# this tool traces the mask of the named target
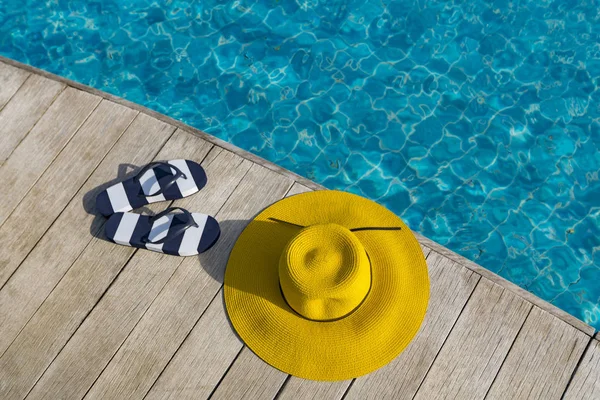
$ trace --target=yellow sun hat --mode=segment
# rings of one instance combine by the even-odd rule
[[[359,196],[339,191],[316,191],[288,197],[266,208],[251,221],[239,237],[230,255],[225,274],[224,295],[227,312],[234,329],[249,348],[267,363],[284,372],[306,379],[332,381],[359,377],[387,364],[403,351],[418,331],[426,312],[429,296],[429,281],[426,263],[418,242],[408,227],[394,214],[381,205]]]

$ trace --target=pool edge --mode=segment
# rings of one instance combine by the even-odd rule
[[[74,88],[93,94],[143,113],[200,137],[205,140],[275,172],[288,177],[301,184],[313,190],[327,189],[321,185],[273,163],[261,157],[240,148],[234,145],[170,117],[128,100],[77,82],[0,55],[0,61],[7,64],[67,85]],[[538,307],[589,336],[600,340],[600,331],[596,332],[595,328],[526,290],[472,261],[458,254],[438,243],[415,232],[416,237],[420,243],[426,246],[500,286],[514,293]]]

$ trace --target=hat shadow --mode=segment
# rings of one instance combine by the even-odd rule
[[[247,220],[231,220],[219,221],[221,231],[221,235],[219,239],[212,248],[205,252],[197,255],[203,270],[216,281],[224,286],[224,277],[229,257],[235,243],[248,224],[254,217]],[[236,286],[235,284],[231,287],[262,298],[281,308],[279,304],[274,303],[259,292],[251,291],[248,287]],[[271,225],[273,222],[259,221],[254,221],[252,225]],[[225,301],[223,292],[220,297],[225,309]],[[234,333],[235,330],[231,323],[228,316],[227,320]],[[248,268],[251,268],[251,263],[249,259]],[[290,227],[292,231],[298,228]],[[285,311],[292,312],[287,307]],[[263,231],[259,226],[258,230]]]
[[[96,198],[98,194],[113,185],[136,175],[140,171],[142,167],[127,163],[123,163],[119,165],[117,172],[117,177],[94,188],[85,193],[82,200],[82,204],[85,211],[89,214],[94,216],[89,229],[91,235],[97,238],[106,240],[102,228],[107,219],[96,210]],[[132,211],[136,212],[154,215],[153,211],[146,207],[142,207]]]
[[[255,216],[250,217],[252,218],[240,220],[229,220],[219,221],[221,232],[220,236],[216,243],[207,251],[202,253],[197,256],[200,264],[206,273],[222,285],[224,284],[224,276],[227,263],[232,249],[238,238],[249,223]],[[108,240],[104,233],[103,227],[107,219],[96,210],[96,198],[98,194],[115,184],[121,182],[134,176],[140,171],[142,167],[127,163],[121,163],[118,167],[117,176],[113,179],[95,187],[84,194],[82,201],[82,206],[86,213],[94,216],[89,229],[90,234],[94,237],[104,240]],[[131,211],[138,213],[143,213],[147,215],[154,215],[155,213],[147,207],[141,207]],[[231,322],[228,315],[227,320],[231,329],[237,336],[237,333]],[[225,310],[225,301],[223,292],[219,295]],[[270,223],[255,220],[255,224],[268,224]],[[202,209],[189,211],[202,212]],[[256,295],[262,297],[260,293],[253,293]],[[243,291],[244,288],[237,288]]]

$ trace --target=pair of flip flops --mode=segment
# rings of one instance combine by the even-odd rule
[[[205,172],[199,164],[190,160],[178,159],[165,162],[154,162],[147,165],[135,176],[124,181],[113,185],[97,195],[96,202],[96,210],[108,219],[105,226],[106,238],[118,244],[151,250],[171,255],[188,256],[199,254],[209,249],[218,240],[220,233],[219,225],[213,217],[199,213],[192,213],[180,207],[171,207],[153,216],[136,214],[129,211],[151,203],[180,199],[196,193],[206,185],[207,179]]]

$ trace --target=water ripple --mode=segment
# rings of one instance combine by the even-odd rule
[[[600,90],[600,15],[597,1],[588,0],[507,2],[503,1],[369,0],[171,1],[5,1],[0,3],[0,54],[129,99],[171,116],[268,159],[331,188],[347,190],[375,199],[397,213],[414,229],[477,262],[600,329],[600,262],[596,257],[600,244]]]

